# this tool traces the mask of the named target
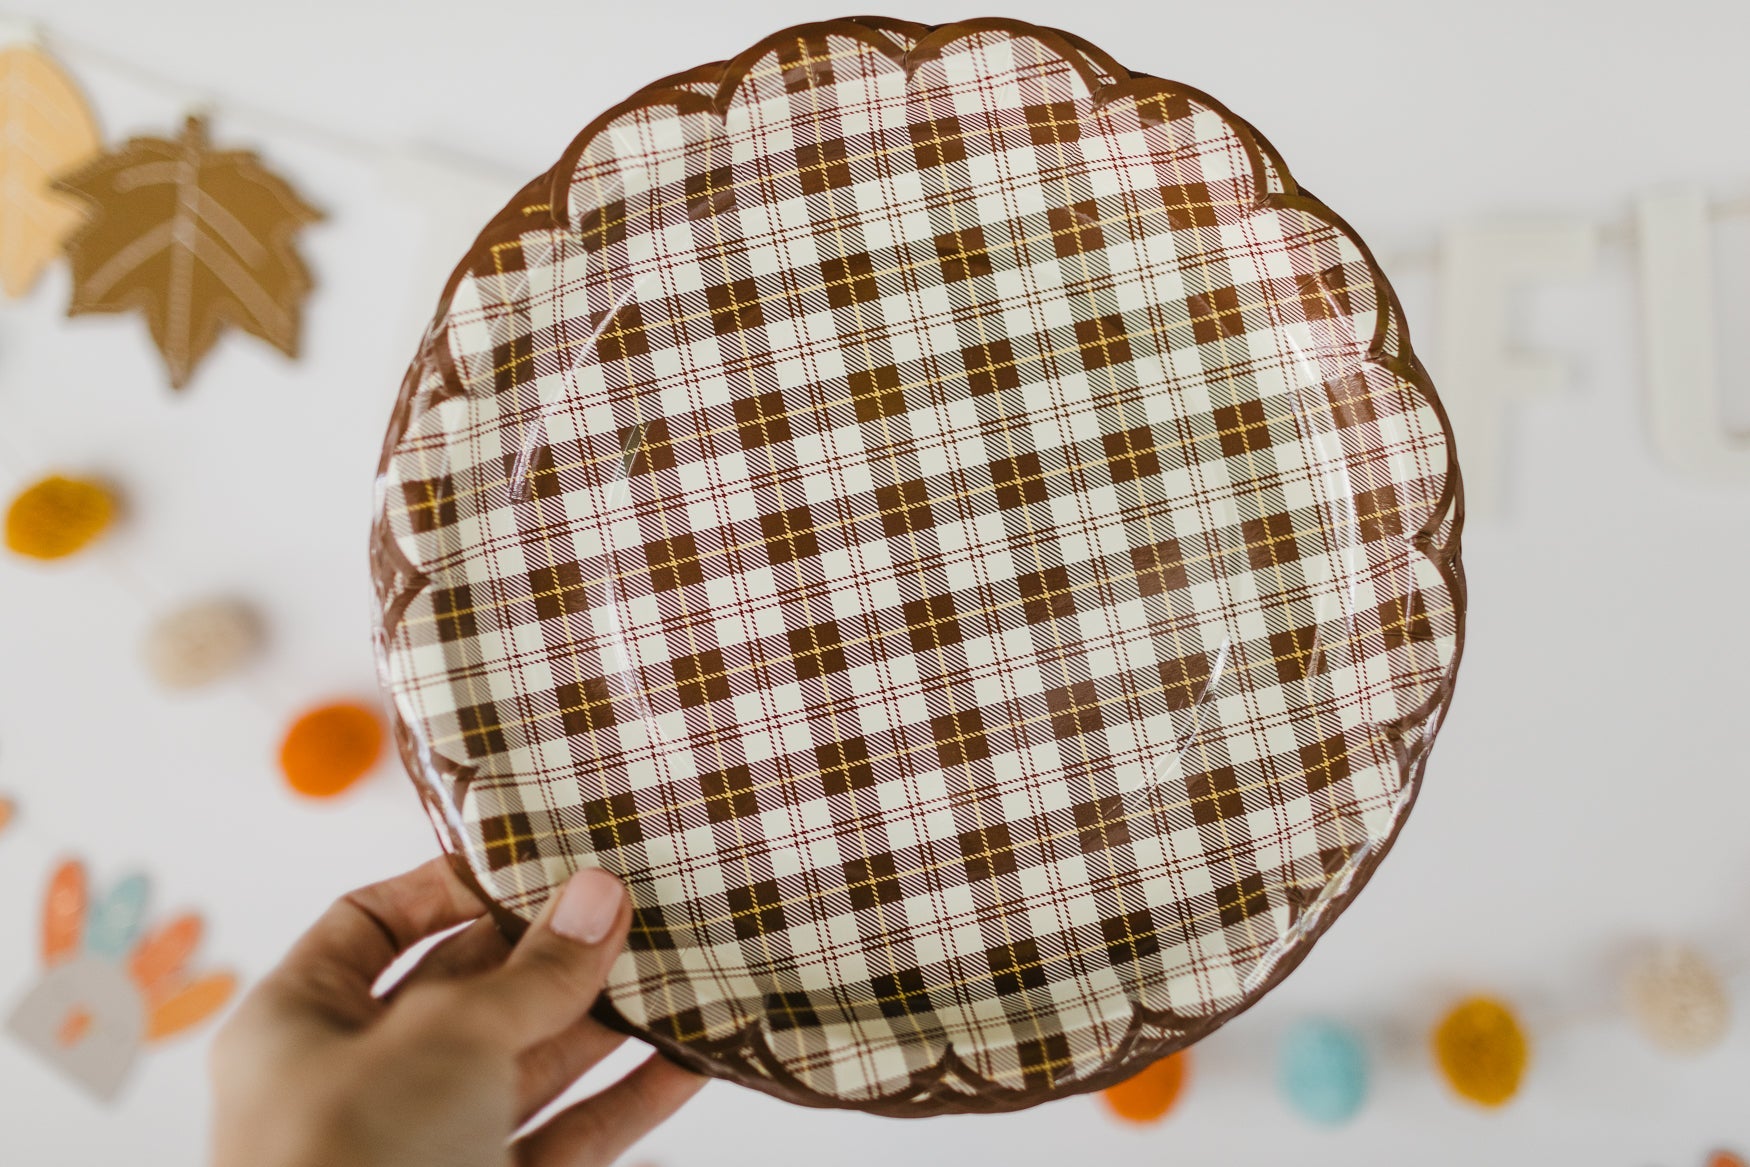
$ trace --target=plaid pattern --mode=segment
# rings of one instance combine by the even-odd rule
[[[731,1070],[846,1105],[922,1095],[951,1110],[1084,1089],[1125,1057],[1158,1056],[1249,1001],[1310,942],[1398,826],[1452,678],[1463,599],[1444,546],[1415,541],[1425,528],[1456,544],[1455,468],[1388,294],[1352,236],[1294,185],[1242,122],[1171,82],[1115,77],[1092,49],[1000,21],[935,32],[843,22],[780,34],[729,64],[671,78],[596,126],[483,234],[411,372],[381,478],[382,667],[416,767],[485,891],[525,918],[580,864],[608,866],[632,885],[637,922],[607,992],[629,1023]]]

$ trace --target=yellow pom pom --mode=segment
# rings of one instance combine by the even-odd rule
[[[115,511],[114,498],[104,487],[94,482],[52,475],[30,486],[15,498],[7,511],[5,535],[7,547],[15,553],[35,559],[50,560],[66,557],[82,549],[110,525]]]
[[[1466,1000],[1449,1012],[1432,1035],[1435,1057],[1450,1086],[1463,1097],[1486,1107],[1501,1107],[1517,1093],[1528,1058],[1528,1043],[1519,1021],[1506,1005],[1491,998],[1477,997]]]

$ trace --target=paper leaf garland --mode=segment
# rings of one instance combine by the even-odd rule
[[[311,286],[310,274],[292,245],[297,231],[321,217],[282,179],[265,169],[253,152],[213,150],[203,120],[191,117],[177,140],[138,136],[57,182],[55,187],[85,202],[88,220],[65,244],[75,278],[69,315],[140,310],[165,361],[173,388],[183,387],[226,325],[242,329],[296,357],[302,304]]]
[[[95,120],[80,91],[54,60],[33,46],[16,45],[0,51],[0,286],[13,299],[29,291],[81,218],[76,204],[50,190],[51,180],[80,166],[98,154],[101,144]]]

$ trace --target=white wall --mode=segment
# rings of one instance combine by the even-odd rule
[[[1725,957],[1750,948],[1750,774],[1744,757],[1750,492],[1694,486],[1652,459],[1639,395],[1633,271],[1619,248],[1589,280],[1541,289],[1519,303],[1519,336],[1576,363],[1570,388],[1519,409],[1509,433],[1509,513],[1467,531],[1471,638],[1454,710],[1411,823],[1366,894],[1284,987],[1200,1051],[1199,1076],[1178,1116],[1141,1134],[1116,1128],[1086,1099],[1010,1117],[905,1123],[794,1109],[719,1084],[647,1144],[648,1157],[670,1167],[972,1163],[1499,1163],[1695,1164],[1714,1142],[1750,1144],[1750,1024],[1700,1061],[1670,1062],[1611,1019],[1544,1031],[1523,1098],[1491,1116],[1452,1102],[1424,1063],[1418,1034],[1451,994],[1480,987],[1513,996],[1541,1023],[1606,1001],[1621,954],[1653,935],[1710,939]],[[414,332],[410,304],[429,270],[423,220],[373,166],[227,112],[217,103],[218,140],[257,145],[331,216],[306,238],[321,285],[309,308],[305,360],[293,365],[248,339],[229,339],[180,398],[171,396],[136,319],[60,319],[67,279],[58,269],[28,302],[0,307],[0,494],[55,466],[107,473],[127,486],[132,517],[101,552],[48,571],[0,563],[0,787],[24,803],[24,823],[0,842],[0,1009],[30,979],[37,898],[51,852],[80,852],[103,879],[139,864],[156,878],[160,904],[198,904],[213,925],[207,954],[257,975],[322,903],[346,887],[410,865],[434,847],[403,780],[390,771],[338,806],[310,807],[282,794],[271,764],[277,733],[300,703],[372,688],[363,539],[375,449]],[[1055,6],[1017,0],[1006,13],[1073,28],[1136,67],[1209,89],[1266,132],[1298,175],[1388,256],[1425,348],[1433,311],[1428,253],[1442,222],[1504,211],[1620,216],[1637,189],[1676,179],[1750,191],[1750,7],[1736,0],[1193,2]],[[315,0],[277,6],[217,0],[25,0],[15,7],[157,72],[377,142],[435,144],[532,176],[593,114],[653,77],[734,52],[771,29],[836,12],[836,5]],[[0,1039],[0,1162],[185,1164],[198,1160],[205,1118],[202,1036],[151,1056],[116,1110],[102,1112]],[[1397,1024],[1404,1042],[1361,1120],[1334,1134],[1303,1127],[1273,1097],[1271,1041],[1294,1018],[1314,1012]],[[151,688],[135,652],[148,615],[166,602],[229,589],[258,598],[273,618],[273,654],[244,684],[174,701]],[[181,103],[94,66],[81,71],[110,137],[175,127]],[[1724,367],[1742,382],[1750,258],[1741,232],[1722,234]],[[892,14],[935,21],[962,13],[907,3]]]

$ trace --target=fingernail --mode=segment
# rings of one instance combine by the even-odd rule
[[[592,945],[601,942],[611,930],[617,918],[625,892],[623,884],[608,872],[593,867],[575,873],[562,888],[550,922],[553,931],[575,942]]]

